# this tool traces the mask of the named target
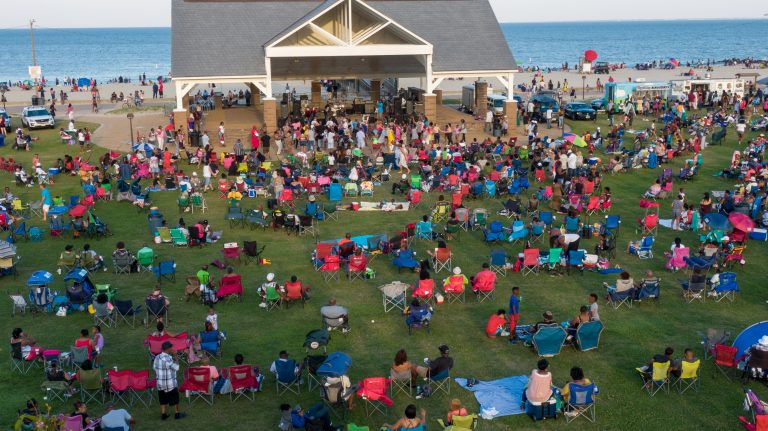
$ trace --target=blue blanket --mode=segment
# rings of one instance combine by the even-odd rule
[[[521,408],[523,392],[528,381],[528,376],[512,376],[492,381],[482,381],[470,387],[466,387],[467,379],[461,378],[456,378],[455,381],[462,387],[474,393],[477,400],[480,405],[480,415],[485,419],[492,419],[498,417],[525,413]]]

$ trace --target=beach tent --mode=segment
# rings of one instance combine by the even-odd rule
[[[90,79],[88,78],[83,78],[85,77],[77,79],[77,83],[78,87],[89,87],[90,85]]]
[[[737,348],[739,353],[737,356],[745,353],[755,344],[756,344],[761,337],[768,335],[768,321],[761,321],[763,322],[756,323],[743,330],[735,339],[732,346]]]

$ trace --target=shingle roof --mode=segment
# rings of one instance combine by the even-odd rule
[[[172,0],[172,76],[177,77],[222,76],[249,76],[266,74],[264,62],[264,46],[279,36],[299,27],[336,1],[334,0],[294,0],[290,1],[250,0],[225,1],[219,0]],[[433,45],[433,71],[515,70],[517,66],[488,0],[366,0],[367,4]]]

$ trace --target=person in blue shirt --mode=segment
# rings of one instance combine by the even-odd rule
[[[41,219],[46,222],[47,218],[48,212],[52,204],[52,200],[51,195],[49,190],[47,190],[47,186],[44,182],[40,184],[41,194],[41,202],[43,215]]]
[[[516,333],[515,329],[519,318],[520,310],[520,287],[514,286],[512,290],[512,294],[509,301],[509,317],[510,337],[509,342],[515,345],[516,341]]]

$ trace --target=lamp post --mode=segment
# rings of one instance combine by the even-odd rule
[[[128,112],[127,117],[129,121],[130,133],[130,137],[131,145],[133,148],[134,142],[133,129],[132,122],[134,115],[133,113],[129,113]]]
[[[587,75],[583,74],[581,75],[583,84],[582,85],[582,100],[586,99],[585,98],[585,88],[586,76]]]

